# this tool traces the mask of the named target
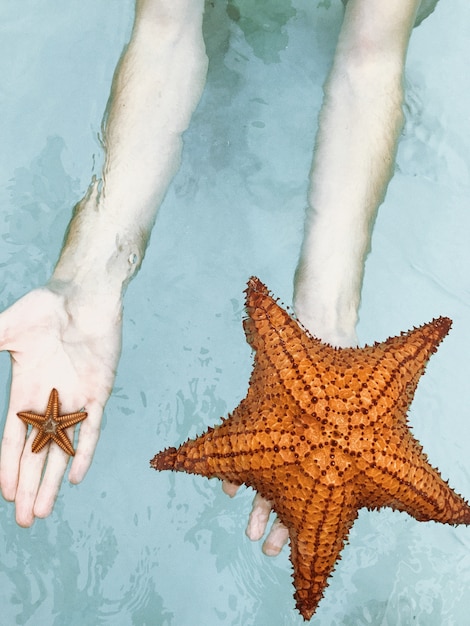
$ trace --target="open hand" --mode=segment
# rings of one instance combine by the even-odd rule
[[[99,436],[103,409],[112,389],[121,347],[121,307],[119,302],[112,307],[103,309],[90,301],[56,288],[44,287],[28,293],[0,315],[0,349],[10,351],[12,366],[12,377],[10,398],[1,447],[0,464],[0,485],[4,499],[15,502],[17,523],[26,527],[31,525],[36,517],[46,517],[51,513],[69,460],[68,455],[55,444],[50,444],[38,453],[32,453],[31,445],[36,433],[35,428],[26,439],[26,425],[16,416],[19,411],[32,411],[43,415],[52,388],[58,389],[61,402],[61,413],[75,412],[84,409],[89,415],[81,424],[79,437],[69,474],[70,483],[80,483],[91,464]],[[73,426],[67,433],[73,442]]]

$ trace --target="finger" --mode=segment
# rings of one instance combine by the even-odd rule
[[[14,501],[18,484],[20,461],[25,443],[26,427],[24,423],[16,417],[15,409],[10,406],[5,425],[1,447],[0,464],[0,484],[3,496],[7,501]]]
[[[239,489],[239,485],[237,485],[233,483],[223,479],[222,484],[222,489],[226,495],[230,497],[234,497]]]
[[[33,507],[33,515],[40,518],[48,517],[52,512],[65,473],[69,458],[68,454],[52,442],[48,448],[47,465],[41,480],[39,475],[39,479],[37,493]]]
[[[0,484],[3,496],[6,500],[11,501],[15,499],[20,473],[20,464],[25,446],[27,427],[17,416],[18,411],[31,410],[35,405],[34,399],[39,396],[40,386],[36,383],[29,385],[24,385],[25,381],[15,373],[15,369],[13,369],[9,403],[1,447],[0,464]],[[31,448],[31,442],[28,447]]]
[[[278,518],[276,518],[264,543],[262,549],[265,555],[270,556],[277,556],[287,542],[289,537],[289,533],[287,529]]]
[[[24,527],[28,527],[32,525],[34,521],[34,506],[36,499],[43,469],[48,452],[47,446],[38,453],[32,453],[31,446],[37,431],[33,429],[25,445],[21,460],[18,484],[15,496],[16,520],[19,525]]]
[[[12,340],[11,330],[11,326],[14,321],[13,317],[11,313],[11,307],[3,311],[0,315],[0,350],[8,350],[11,344]]]
[[[253,501],[252,510],[250,514],[247,527],[245,531],[250,540],[255,541],[259,540],[264,534],[271,510],[271,503],[263,498],[257,493]]]
[[[17,329],[23,329],[25,313],[30,314],[31,309],[28,297],[23,297],[4,310],[0,315],[0,350],[12,350],[20,331]]]
[[[78,443],[76,453],[73,459],[68,478],[71,483],[76,484],[80,483],[84,478],[92,462],[97,444],[100,436],[102,415],[103,415],[103,405],[97,401],[92,401],[87,403],[85,409],[87,413],[87,417],[80,425],[80,429]]]

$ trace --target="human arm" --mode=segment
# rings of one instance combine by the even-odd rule
[[[313,162],[310,174],[310,184],[302,247],[294,284],[294,309],[299,320],[315,336],[336,346],[357,346],[356,328],[365,261],[370,245],[372,226],[393,172],[397,145],[403,122],[403,76],[407,46],[420,1],[398,0],[392,3],[381,0],[349,0],[346,10],[330,74],[324,86],[324,99],[319,119]],[[269,503],[259,499],[255,500],[248,529],[248,535],[262,534],[270,511]],[[288,530],[277,522],[273,533],[267,537],[263,548],[266,554],[276,555],[288,538]]]
[[[122,301],[125,287],[141,264],[157,211],[180,161],[183,134],[202,92],[207,66],[202,35],[203,2],[199,0],[139,0],[136,5],[136,18],[131,40],[117,67],[103,124],[103,141],[105,156],[102,178],[92,182],[85,197],[76,206],[57,265],[48,284],[28,294],[0,316],[0,349],[9,350],[12,358],[12,384],[0,459],[0,483],[5,500],[15,501],[17,523],[29,527],[36,517],[45,517],[51,513],[69,458],[55,445],[36,454],[31,452],[31,435],[25,443],[25,425],[17,417],[17,412],[27,410],[41,411],[53,386],[59,389],[64,413],[86,408],[89,416],[81,423],[76,453],[69,472],[69,480],[76,484],[83,479],[91,463],[99,435],[103,409],[111,392],[121,349]],[[267,509],[262,501],[254,510]],[[252,539],[260,538],[250,530]]]
[[[324,88],[324,102],[321,110],[311,173],[303,242],[294,284],[294,308],[301,322],[315,335],[337,346],[357,345],[356,328],[366,255],[370,248],[371,232],[378,208],[382,202],[393,173],[398,140],[403,124],[403,79],[406,53],[420,0],[397,0],[391,3],[380,0],[349,0],[331,71]]]
[[[136,17],[131,40],[117,67],[103,130],[105,157],[102,180],[93,181],[84,199],[76,206],[57,265],[48,284],[28,294],[0,315],[0,349],[11,351],[12,379],[8,412],[3,436],[0,463],[0,483],[4,497],[15,502],[17,522],[24,526],[32,525],[35,516],[46,517],[51,511],[68,462],[67,456],[54,445],[36,454],[31,452],[30,440],[25,442],[25,426],[15,415],[20,410],[42,410],[53,387],[58,387],[64,411],[75,411],[85,407],[89,415],[82,423],[75,456],[70,469],[69,479],[74,483],[82,480],[91,462],[99,434],[103,408],[111,391],[120,351],[122,298],[126,285],[140,266],[155,217],[170,181],[179,166],[183,135],[202,92],[207,65],[201,31],[203,0],[139,0],[136,5]]]

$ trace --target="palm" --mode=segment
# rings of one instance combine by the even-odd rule
[[[100,319],[99,311],[91,303],[90,307],[42,287],[28,294],[0,315],[0,349],[10,351],[12,362],[12,379],[9,407],[4,431],[0,464],[0,482],[5,499],[16,501],[17,521],[23,525],[30,525],[36,516],[44,517],[50,513],[68,462],[68,456],[56,446],[47,447],[37,454],[31,452],[31,439],[25,440],[25,426],[16,415],[19,411],[30,410],[41,411],[45,409],[50,390],[55,387],[59,390],[64,412],[71,412],[86,406],[88,417],[81,425],[79,438],[69,477],[72,482],[80,482],[90,466],[99,435],[102,411],[111,391],[120,352],[121,332],[120,309],[114,319]],[[41,475],[47,458],[47,468]]]

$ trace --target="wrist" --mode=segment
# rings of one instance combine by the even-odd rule
[[[65,314],[64,323],[70,328],[74,328],[83,336],[101,336],[110,328],[120,324],[122,319],[122,298],[120,292],[114,293],[109,289],[102,292],[91,290],[86,286],[74,281],[61,281],[52,277],[46,287],[58,300],[58,310]]]
[[[301,324],[315,337],[336,347],[353,347],[358,345],[356,329],[360,296],[360,287],[355,289],[351,283],[347,284],[342,283],[332,274],[324,271],[317,275],[301,261],[296,272],[294,284],[294,311]],[[325,266],[321,265],[324,270]]]
[[[126,285],[140,267],[146,242],[142,236],[139,241],[135,233],[127,226],[119,223],[110,211],[105,210],[100,201],[99,181],[94,180],[85,196],[74,209],[74,214],[67,232],[63,249],[51,278],[50,287],[56,290],[74,293],[78,290],[92,297],[109,301],[121,300]]]

